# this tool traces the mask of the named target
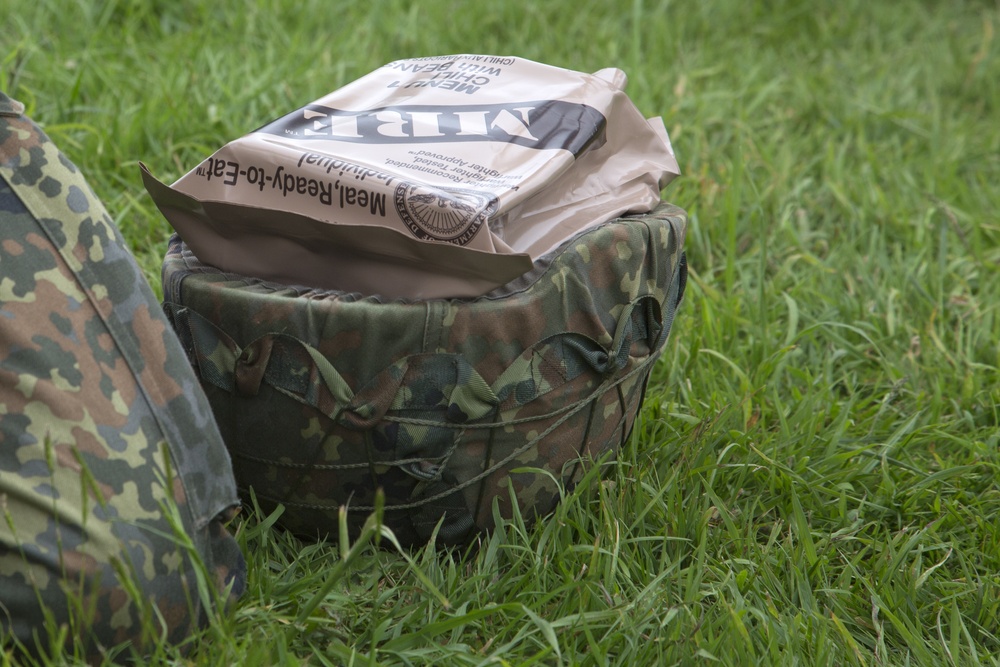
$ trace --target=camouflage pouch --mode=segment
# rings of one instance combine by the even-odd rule
[[[386,493],[385,521],[403,543],[423,544],[441,520],[439,543],[459,544],[494,526],[493,502],[505,517],[511,515],[509,485],[527,519],[551,511],[560,496],[556,480],[570,488],[582,477],[586,464],[618,449],[631,430],[651,367],[664,347],[687,277],[682,249],[687,214],[665,203],[651,214],[613,220],[573,238],[537,262],[531,272],[480,298],[406,302],[273,283],[222,272],[199,261],[178,237],[173,238],[162,269],[166,308],[206,391],[233,460],[237,482],[244,494],[251,488],[265,509],[284,504],[283,523],[295,532],[314,535],[336,532],[339,505],[347,505],[350,526],[356,530],[372,509],[377,488]]]

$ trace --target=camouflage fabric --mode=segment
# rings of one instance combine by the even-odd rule
[[[377,487],[386,490],[385,522],[405,544],[426,542],[442,516],[439,542],[459,544],[494,526],[493,501],[504,516],[511,516],[510,484],[522,512],[529,519],[552,510],[558,498],[557,479],[570,488],[583,476],[585,464],[617,450],[631,430],[651,366],[663,349],[686,278],[682,249],[687,214],[666,203],[651,214],[611,221],[568,242],[519,279],[483,297],[469,300],[397,301],[276,284],[225,273],[201,263],[176,236],[172,241],[163,266],[164,294],[175,325],[200,376],[233,459],[238,484],[267,508],[284,504],[283,524],[300,534],[336,533],[339,504],[348,505],[351,526],[356,530],[372,508]]]
[[[45,631],[64,626],[76,651],[92,658],[125,641],[140,649],[145,638],[165,636],[178,643],[194,629],[203,613],[193,562],[200,559],[218,589],[238,594],[245,582],[245,564],[236,543],[223,526],[238,505],[230,461],[198,383],[155,298],[105,210],[78,171],[35,124],[22,115],[23,106],[0,93],[0,497],[0,647],[16,641],[30,652],[48,652],[52,647]]]

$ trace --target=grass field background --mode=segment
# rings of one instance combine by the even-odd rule
[[[169,183],[225,143],[386,63],[402,57],[451,53],[515,55],[587,72],[614,65],[629,73],[629,94],[646,115],[663,115],[684,173],[663,195],[689,212],[689,290],[631,441],[605,478],[571,492],[553,516],[532,527],[511,521],[470,553],[357,548],[349,568],[339,568],[341,544],[301,544],[253,514],[237,526],[251,567],[249,590],[237,607],[195,638],[187,656],[162,646],[151,662],[260,665],[419,664],[607,664],[1000,665],[1000,37],[1000,4],[994,1],[910,2],[755,0],[494,3],[282,0],[236,3],[189,0],[156,1],[0,0],[0,88],[19,100],[85,173],[119,225],[155,288],[169,230],[140,185],[138,160]]]

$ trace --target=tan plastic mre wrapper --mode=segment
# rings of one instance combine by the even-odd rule
[[[588,75],[515,57],[453,55],[395,61],[224,146],[169,187],[159,182],[143,168],[144,183],[163,214],[202,261],[240,274],[323,288],[416,299],[478,296],[530,270],[533,261],[580,231],[623,214],[649,212],[659,201],[660,191],[679,171],[662,120],[645,118],[624,93],[625,74],[614,68]]]

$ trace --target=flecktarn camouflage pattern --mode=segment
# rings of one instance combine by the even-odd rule
[[[245,581],[245,564],[235,542],[222,525],[238,505],[230,461],[198,383],[155,298],[105,210],[75,167],[22,112],[21,105],[0,93],[0,647],[15,642],[30,652],[48,652],[55,641],[45,631],[61,632],[78,653],[92,658],[125,641],[139,650],[150,634],[182,642],[204,614],[205,587],[198,588],[194,562],[198,559],[218,590],[238,594]]]
[[[350,525],[356,530],[372,509],[377,488],[386,491],[385,522],[403,543],[424,543],[442,519],[438,542],[458,544],[494,526],[493,503],[509,518],[512,493],[527,518],[550,512],[559,498],[557,480],[569,487],[582,477],[586,464],[616,451],[628,435],[640,405],[649,371],[664,347],[687,276],[682,252],[687,214],[664,203],[651,214],[613,220],[572,239],[515,281],[479,299],[381,302],[378,298],[282,285],[226,273],[201,263],[177,236],[172,240],[163,268],[165,305],[202,381],[232,456],[238,484],[267,508],[284,504],[284,525],[301,534],[336,534],[339,505],[347,505]]]

